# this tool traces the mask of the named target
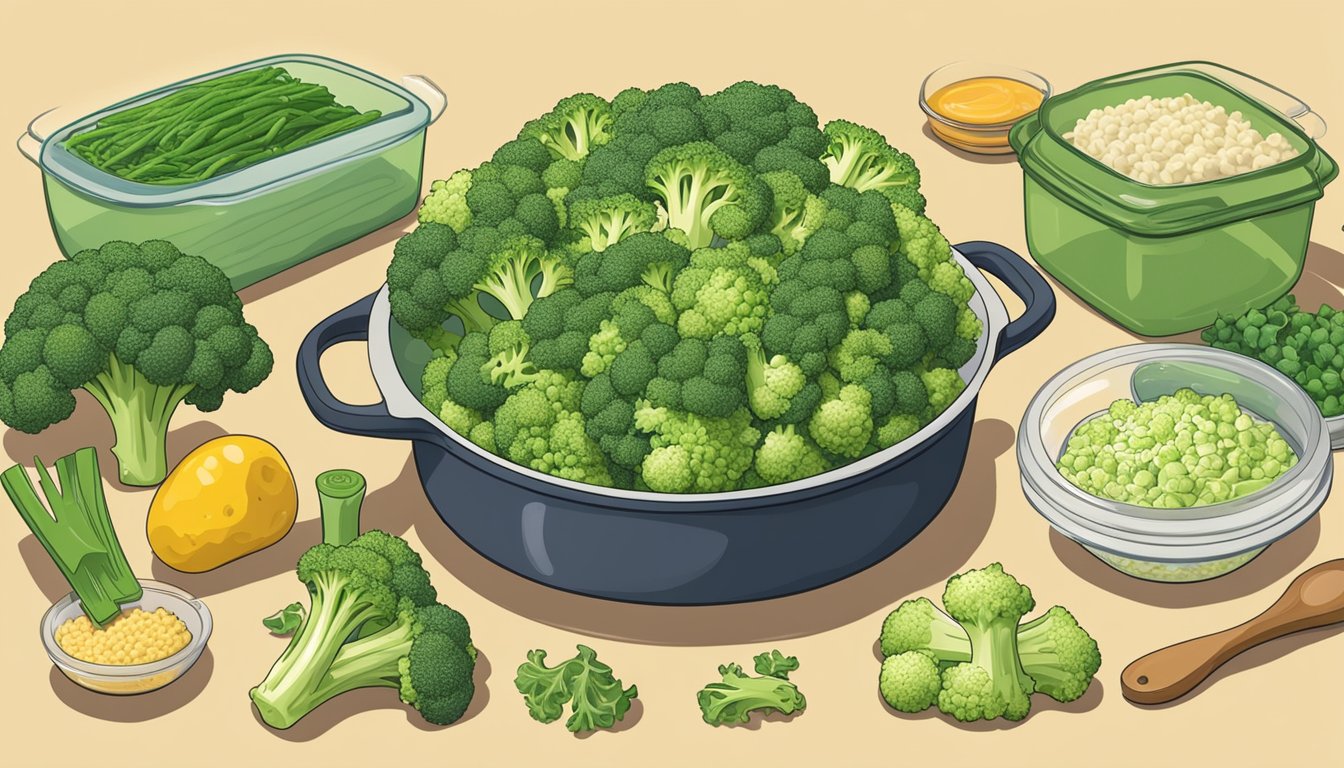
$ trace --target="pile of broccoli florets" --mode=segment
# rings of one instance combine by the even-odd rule
[[[1036,607],[1030,590],[996,564],[954,576],[947,582],[943,597],[946,614],[925,597],[905,601],[884,619],[879,642],[884,659],[879,676],[879,690],[884,700],[897,711],[916,713],[935,707],[962,722],[998,719],[1021,720],[1029,714],[1032,693],[1041,693],[1061,702],[1075,701],[1085,693],[1102,662],[1097,644],[1068,610],[1058,605],[1024,624],[1021,620]]]
[[[950,405],[966,387],[957,371],[974,356],[983,327],[967,303],[975,291],[937,228],[925,215],[916,164],[874,131],[840,119],[821,127],[813,110],[779,87],[742,82],[709,96],[684,83],[623,91],[610,101],[588,93],[567,97],[497,150],[489,161],[434,183],[419,213],[420,225],[397,243],[387,277],[396,320],[436,351],[423,373],[422,402],[448,426],[486,450],[526,467],[578,482],[671,493],[716,492],[790,482],[836,467],[908,439]]]

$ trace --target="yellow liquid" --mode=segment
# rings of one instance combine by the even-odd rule
[[[939,89],[927,97],[927,104],[934,113],[948,120],[966,125],[992,127],[1011,123],[1038,109],[1044,98],[1044,93],[1036,87],[1015,79],[993,76],[986,76],[957,81]],[[972,151],[996,153],[1012,151],[1008,145],[1006,131],[998,132],[966,130],[930,119],[930,127],[938,136],[954,146]]]
[[[953,121],[976,125],[991,125],[1012,122],[1038,108],[1045,95],[1038,89],[1024,82],[1004,77],[979,77],[953,83],[939,89],[926,99],[931,109],[938,114]]]

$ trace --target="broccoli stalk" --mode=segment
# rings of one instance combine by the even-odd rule
[[[111,449],[118,461],[121,483],[134,486],[151,486],[161,481],[167,474],[166,440],[169,423],[176,408],[190,393],[194,385],[159,386],[150,382],[132,366],[124,364],[112,353],[107,368],[83,386],[104,408],[112,422],[116,440]]]
[[[141,598],[142,588],[132,572],[113,528],[105,498],[95,448],[84,448],[55,461],[59,487],[54,483],[42,461],[35,459],[42,492],[48,502],[45,506],[40,500],[25,469],[17,464],[0,475],[0,483],[26,523],[61,571],[79,599],[82,608],[91,621],[100,626],[121,613],[120,605]]]
[[[439,603],[418,555],[398,538],[374,529],[343,545],[318,544],[301,556],[296,573],[309,587],[311,606],[291,641],[264,679],[249,692],[264,722],[278,729],[288,728],[328,699],[359,687],[397,687],[403,701],[414,706],[427,721],[437,724],[452,723],[463,715],[474,693],[472,675],[476,654],[465,618]]]
[[[316,479],[316,485],[319,496],[320,514],[323,536],[322,540],[324,544],[343,545],[352,541],[359,536],[360,508],[365,495],[366,483],[362,475],[352,470],[337,469],[321,472]]]
[[[1017,632],[1018,623],[1035,605],[1030,590],[1004,571],[999,563],[994,563],[981,570],[974,570],[952,577],[945,588],[943,602],[949,613],[967,632],[971,648],[971,661],[950,666],[943,674],[943,690],[939,693],[938,705],[941,710],[961,721],[996,718],[1002,716],[1011,720],[1023,720],[1030,708],[1030,696],[1036,685],[1023,669],[1018,655]]]

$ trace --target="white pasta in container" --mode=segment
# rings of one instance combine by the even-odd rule
[[[1227,112],[1225,108],[1186,93],[1180,96],[1132,98],[1121,104],[1092,110],[1063,137],[1089,156],[1133,180],[1150,185],[1186,184],[1234,176],[1265,168],[1296,156],[1298,152],[1280,132],[1262,135],[1240,111]]]

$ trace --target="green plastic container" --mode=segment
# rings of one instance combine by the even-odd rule
[[[1095,309],[1130,330],[1148,336],[1164,336],[1206,327],[1221,313],[1235,314],[1270,303],[1289,291],[1302,272],[1315,203],[1338,172],[1337,164],[1313,141],[1324,134],[1325,123],[1297,99],[1246,74],[1205,62],[1188,62],[1141,70],[1098,80],[1046,100],[1036,114],[1018,122],[1009,133],[1024,173],[1025,225],[1029,250],[1039,265]],[[1301,154],[1287,161],[1243,175],[1190,184],[1155,186],[1134,181],[1085,154],[1061,136],[1090,111],[1136,98],[1178,96],[1186,92],[1232,111],[1240,110],[1263,135],[1279,131]]]
[[[41,168],[50,221],[59,245],[65,256],[114,240],[168,239],[184,252],[203,257],[222,268],[237,290],[369,233],[409,213],[419,200],[425,132],[446,106],[442,92],[424,77],[410,76],[400,85],[342,62],[311,55],[281,55],[209,73],[134,97],[46,132],[39,123],[56,123],[50,115],[38,117],[19,141],[19,149]],[[376,109],[384,113],[378,120],[351,131],[240,170],[193,184],[169,186],[136,183],[99,170],[64,148],[65,139],[106,116],[171,93],[188,84],[239,71],[277,65],[301,80],[326,86],[339,102],[364,110]]]

